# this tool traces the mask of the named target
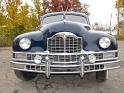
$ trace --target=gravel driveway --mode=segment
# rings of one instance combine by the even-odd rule
[[[85,75],[83,79],[82,79],[77,75],[52,75],[50,79],[46,79],[44,75],[39,75],[35,80],[27,82],[22,81],[16,78],[16,77],[14,74],[13,70],[10,69],[9,62],[11,58],[11,48],[6,47],[4,48],[0,48],[0,93],[124,93],[124,56],[124,41],[119,41],[119,55],[121,62],[120,61],[121,67],[121,68],[114,70],[109,71],[109,78],[106,82],[102,83],[98,82],[95,81],[95,77],[93,73]]]

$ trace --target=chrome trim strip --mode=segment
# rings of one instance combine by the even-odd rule
[[[64,64],[62,63],[68,64],[79,63],[79,61],[75,61],[67,62],[58,62],[55,61],[51,63],[60,64]]]
[[[106,69],[95,70],[89,71],[84,71],[84,73],[87,73],[99,71],[110,70],[116,69],[121,67],[119,66],[115,67]],[[70,74],[68,73],[72,74],[79,73],[82,71],[75,71],[71,72],[49,72],[52,74]],[[45,71],[30,70],[22,69],[14,68],[10,67],[15,70],[25,71],[32,72],[45,73]]]
[[[12,60],[17,61],[21,61],[24,62],[22,61],[27,62],[34,62],[34,60],[20,59],[12,58]]]
[[[118,52],[118,50],[113,50],[109,51],[97,51],[99,52],[93,51],[81,51],[81,53],[88,54],[94,54],[105,53],[114,52]]]
[[[22,65],[31,65],[38,66],[36,65],[41,66],[46,66],[46,65],[41,63],[41,64],[30,63],[26,63],[20,62],[10,61],[10,63]]]
[[[114,60],[119,59],[119,57],[114,57],[116,58],[112,58],[102,59],[98,59],[95,61],[101,61]],[[34,60],[19,59],[13,58],[12,59],[12,60],[17,61],[32,62],[34,62]],[[64,63],[77,63],[79,61],[66,62],[58,62],[55,61],[51,63],[61,63],[59,64]]]
[[[70,72],[51,72],[51,74],[73,74],[80,73],[80,71],[74,71]]]
[[[110,61],[110,62],[101,62],[101,63],[94,63],[94,64],[84,64],[84,66],[89,66],[89,65],[111,64],[111,63],[116,63],[119,62],[120,60],[116,60],[116,61]],[[45,64],[23,63],[22,62],[14,62],[14,61],[10,61],[11,63],[20,64],[20,65],[23,64],[23,65],[39,65],[39,66],[47,66]],[[73,68],[74,66],[80,66],[80,65],[70,65],[69,67],[72,66]],[[54,67],[55,65],[53,65]],[[57,65],[58,67],[59,65]],[[52,65],[51,65],[52,66]],[[60,66],[61,66],[61,65]],[[67,66],[68,67],[68,66]]]
[[[48,51],[40,52],[14,52],[14,51],[11,53],[17,53],[15,54],[22,53],[31,54],[35,54],[48,55],[75,55],[88,54],[94,54],[103,53],[114,52],[118,52],[118,50],[113,50],[111,51],[101,51],[97,52],[93,51],[83,51],[80,53],[49,53]]]
[[[50,65],[50,67],[64,67],[62,68],[66,67],[64,68],[75,67],[79,67],[81,65]]]
[[[94,65],[107,64],[116,63],[120,61],[121,60],[118,60],[114,61],[109,61],[111,62],[107,61],[109,62],[104,62],[91,64],[84,64],[84,66]]]
[[[56,36],[62,37],[65,38],[65,36],[72,36],[76,38],[78,38],[76,35],[70,32],[60,32],[56,34],[49,38],[51,39]]]
[[[50,72],[50,74],[76,74],[77,72],[77,74],[82,72],[80,71],[73,71],[71,72]],[[115,67],[106,69],[95,70],[89,71],[84,71],[84,73],[87,73],[99,71],[110,70],[116,69],[121,67],[119,66]],[[24,71],[33,72],[44,73],[45,74],[47,72],[43,71],[31,70],[22,69],[14,68],[11,67],[12,69],[17,70]]]
[[[119,59],[119,57],[114,57],[116,58],[112,58],[100,59],[95,60],[97,61],[102,61],[113,60]]]

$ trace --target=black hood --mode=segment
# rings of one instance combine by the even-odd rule
[[[52,23],[44,26],[43,27],[41,30],[41,31],[43,34],[47,33],[48,37],[50,37],[57,33],[62,32],[69,32],[73,33],[78,36],[81,37],[82,37],[82,36],[83,33],[87,33],[85,28],[84,28],[83,24],[77,22],[73,22],[64,20],[64,21]]]

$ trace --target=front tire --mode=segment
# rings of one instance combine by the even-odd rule
[[[15,74],[17,77],[18,78],[21,80],[26,81],[28,81],[34,79],[37,75],[37,73],[32,72],[28,72],[22,71],[14,70]]]
[[[104,71],[102,71],[96,72],[96,80],[102,82],[106,81],[108,77],[108,71],[106,70]]]

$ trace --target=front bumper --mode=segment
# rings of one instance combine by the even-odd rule
[[[119,61],[117,53],[119,51],[115,50],[113,51],[104,51],[96,52],[90,51],[90,52],[85,51],[81,53],[62,53],[60,54],[44,52],[43,53],[39,52],[33,53],[17,52],[13,52],[13,57],[11,62],[10,60],[10,65],[13,69],[18,70],[32,72],[37,72],[46,74],[47,78],[51,77],[50,76],[50,74],[76,74],[76,73],[81,75],[82,78],[84,74],[84,73],[91,72],[107,70],[111,69],[120,68]],[[34,56],[37,56],[35,55],[40,55],[44,57],[48,56],[51,59],[47,60],[44,59],[40,64],[36,64],[34,60]],[[90,63],[88,59],[88,55],[91,55],[89,54],[94,54],[96,57],[96,62],[94,63]],[[82,60],[79,58],[83,55],[85,57],[84,60]],[[21,58],[17,57],[17,55],[22,55]],[[114,54],[114,56],[112,55],[106,56],[104,55],[108,55],[109,54]],[[70,59],[72,60],[69,60]]]

